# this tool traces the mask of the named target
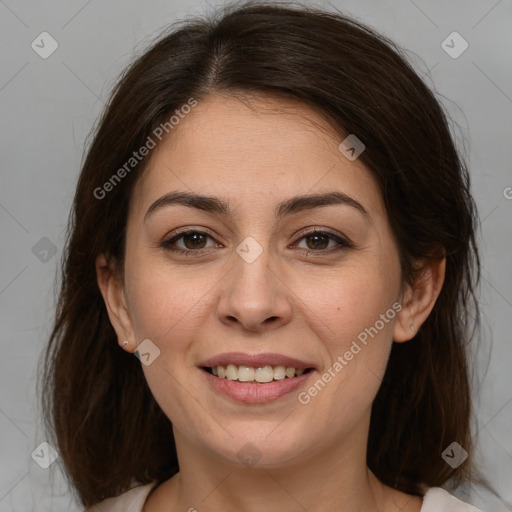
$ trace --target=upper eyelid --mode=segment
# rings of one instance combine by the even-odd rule
[[[217,241],[217,237],[216,236],[212,234],[204,228],[198,229],[200,228],[187,228],[180,231],[177,233],[172,234],[172,236],[167,236],[164,238],[164,242],[178,239],[185,235],[192,233],[198,233],[206,235],[213,239]]]

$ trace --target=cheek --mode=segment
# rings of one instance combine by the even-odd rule
[[[331,407],[339,407],[340,400],[353,409],[363,409],[368,406],[376,393],[385,370],[392,343],[393,327],[397,312],[401,307],[397,300],[399,292],[399,274],[396,266],[391,260],[385,270],[381,264],[367,265],[362,268],[352,268],[350,272],[343,272],[341,277],[324,282],[322,286],[322,292],[311,297],[307,304],[310,319],[315,319],[317,335],[323,340],[329,362],[323,373],[330,371],[331,377],[325,376],[332,384],[328,384],[330,391],[326,394],[324,403]]]
[[[346,345],[377,323],[377,329],[388,336],[392,330],[394,319],[396,312],[391,308],[399,296],[399,278],[398,271],[391,265],[385,268],[377,262],[375,264],[357,265],[339,272],[327,279],[323,280],[320,287],[316,283],[316,288],[309,287],[310,292],[309,296],[304,295],[303,299],[310,311],[309,318],[316,318],[320,325],[324,324],[327,337],[333,350],[345,350]],[[380,319],[384,314],[384,320]]]
[[[151,364],[142,367],[145,377],[155,399],[174,424],[181,425],[185,429],[194,423],[194,415],[200,415],[201,411],[195,410],[195,400],[190,401],[190,396],[198,396],[192,385],[187,383],[186,373],[191,369],[187,367],[187,357],[191,344],[204,323],[205,310],[208,306],[208,296],[215,281],[210,277],[194,277],[155,265],[154,261],[142,261],[142,257],[126,263],[126,285],[128,290],[130,315],[135,335],[138,342],[149,338],[158,348],[161,354]]]
[[[201,278],[186,272],[170,272],[168,267],[157,264],[147,258],[139,257],[126,262],[126,286],[129,299],[130,315],[137,340],[149,338],[163,350],[172,342],[173,350],[179,350],[189,337],[187,331],[193,327],[197,329],[199,320],[208,298],[208,292],[214,284],[213,278],[206,276]]]

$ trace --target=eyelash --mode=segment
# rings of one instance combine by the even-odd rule
[[[315,229],[310,231],[301,233],[299,238],[296,243],[307,237],[315,235],[325,235],[338,243],[337,247],[326,249],[321,249],[317,250],[313,249],[301,249],[308,252],[319,253],[327,253],[336,252],[345,249],[352,249],[355,247],[348,240],[340,236],[327,231]],[[201,256],[202,252],[212,248],[197,249],[197,250],[172,247],[178,240],[189,234],[198,234],[205,235],[213,239],[213,238],[210,234],[203,231],[192,229],[181,232],[169,239],[163,241],[160,246],[166,250],[189,256]]]

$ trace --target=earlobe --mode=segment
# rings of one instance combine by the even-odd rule
[[[424,261],[422,266],[413,284],[408,286],[404,295],[403,307],[397,316],[394,328],[393,340],[398,343],[409,341],[415,336],[431,312],[439,296],[444,282],[446,266],[446,258],[437,258]]]
[[[104,254],[100,254],[96,259],[96,272],[98,285],[103,297],[111,324],[116,332],[118,339],[118,344],[126,351],[133,352],[136,346],[132,324],[129,314],[126,301],[123,282],[115,268],[113,263],[108,261]]]

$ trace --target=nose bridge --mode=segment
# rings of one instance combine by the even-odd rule
[[[248,236],[237,247],[233,256],[231,272],[227,274],[222,296],[219,305],[219,318],[223,321],[232,321],[237,320],[247,328],[252,329],[260,328],[267,319],[279,319],[283,322],[288,321],[291,311],[286,292],[273,260],[269,237],[260,237],[261,243],[254,237]]]
[[[268,304],[278,291],[275,288],[275,274],[271,269],[271,254],[268,237],[264,241],[260,236],[261,244],[253,236],[248,236],[240,243],[235,252],[233,266],[234,274],[230,284],[233,293],[237,295],[242,302],[250,304],[252,302],[256,304],[263,301]]]

